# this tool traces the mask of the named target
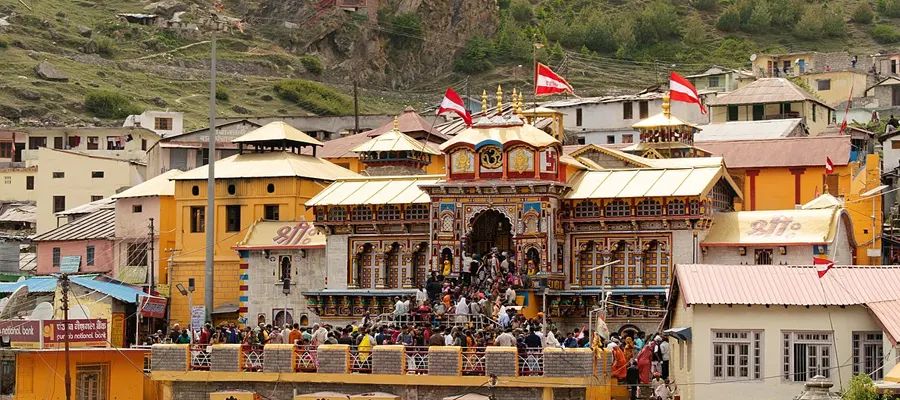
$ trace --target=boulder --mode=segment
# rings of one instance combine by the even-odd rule
[[[174,0],[165,0],[147,5],[144,9],[152,12],[155,14],[163,16],[167,19],[173,18],[176,12],[187,11],[189,7],[185,4]]]
[[[239,114],[243,114],[247,115],[252,113],[252,111],[246,108],[239,105],[235,105],[230,109],[235,112]]]
[[[22,88],[17,88],[13,90],[17,98],[25,100],[36,101],[41,99],[40,93],[26,89]]]
[[[150,100],[150,103],[158,107],[164,107],[168,106],[168,104],[165,100],[158,96],[156,96]]]
[[[261,96],[261,98],[262,100],[268,102],[273,100],[273,97],[270,95],[265,95]]]
[[[76,29],[80,35],[87,38],[91,37],[92,33],[92,29],[87,27],[83,25],[80,25],[76,26]]]
[[[15,120],[21,118],[22,114],[20,109],[10,105],[0,103],[0,116],[11,120]]]
[[[68,77],[62,72],[52,65],[46,61],[43,61],[35,67],[35,73],[42,79],[49,81],[64,82],[68,82]]]

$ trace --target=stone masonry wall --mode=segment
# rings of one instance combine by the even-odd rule
[[[495,375],[501,377],[514,377],[518,375],[518,352],[516,347],[502,347],[490,346],[485,348],[485,375]]]
[[[544,377],[584,377],[593,375],[594,361],[593,353],[591,349],[583,348],[546,348],[544,351]]]
[[[372,357],[373,357],[372,374],[383,374],[402,375],[406,373],[405,368],[406,364],[405,359],[405,347],[402,345],[382,345],[373,347]]]
[[[184,371],[188,370],[189,362],[189,345],[180,344],[159,344],[151,346],[151,369],[157,371]]]
[[[210,354],[211,366],[210,370],[216,372],[239,372],[241,367],[241,345],[237,344],[222,344],[213,346]]]
[[[462,371],[462,358],[461,347],[457,346],[441,346],[437,347],[430,347],[428,353],[428,375],[455,376],[461,375]]]
[[[318,373],[331,373],[340,374],[349,373],[350,359],[350,345],[320,345],[317,350],[318,368]]]
[[[205,382],[201,384],[177,381],[173,383],[173,400],[209,400],[209,394],[214,392],[240,390],[263,394],[269,399],[292,399],[295,388],[298,394],[306,394],[318,392],[336,392],[350,395],[374,392],[382,392],[395,394],[405,399],[430,400],[458,396],[462,393],[474,393],[488,396],[492,394],[489,387],[471,388],[444,386],[409,386],[324,383],[260,382]],[[498,388],[493,391],[496,400],[542,400],[542,388]],[[585,389],[554,389],[554,400],[585,400]]]
[[[263,370],[266,372],[293,372],[294,368],[294,350],[295,346],[290,344],[267,344],[264,349],[265,356],[263,361],[264,365]]]

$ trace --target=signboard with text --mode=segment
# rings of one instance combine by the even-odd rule
[[[205,306],[193,306],[191,312],[191,325],[192,325],[191,329],[197,330],[201,329],[204,325],[205,317]]]
[[[65,339],[66,329],[68,327],[68,336],[70,347],[106,347],[108,344],[108,321],[105,319],[81,319],[73,320],[69,319],[67,327],[64,320],[44,320],[42,329],[43,341],[43,348],[56,348],[63,347]]]
[[[41,344],[41,321],[35,320],[0,320],[0,334],[4,339],[4,341],[9,341],[12,348],[40,348]]]
[[[159,297],[145,296],[140,296],[141,311],[141,315],[145,317],[154,318],[164,318],[167,304],[167,299]]]
[[[60,273],[75,273],[79,272],[80,264],[81,260],[81,256],[63,256],[60,260]]]

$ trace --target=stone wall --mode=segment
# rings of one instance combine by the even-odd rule
[[[461,375],[462,369],[462,349],[458,346],[434,346],[428,348],[428,375],[447,376],[457,376]]]
[[[489,346],[485,348],[485,375],[495,375],[499,377],[513,377],[518,376],[518,351],[516,347],[505,347]]]
[[[242,363],[241,345],[237,344],[220,344],[218,345],[213,345],[210,354],[211,366],[210,370],[216,372],[240,372]]]
[[[372,366],[372,374],[383,374],[402,375],[406,373],[406,359],[405,346],[401,345],[381,345],[373,347],[372,355],[373,359]]]
[[[457,396],[467,393],[473,393],[490,396],[492,392],[487,386],[470,388],[450,386],[408,386],[323,383],[265,382],[206,382],[202,383],[175,381],[172,390],[172,400],[209,400],[209,393],[238,390],[262,394],[269,399],[292,399],[295,389],[297,394],[306,394],[318,392],[336,392],[350,395],[373,392],[382,392],[395,394],[405,399],[431,400]],[[496,400],[542,400],[543,388],[530,388],[495,388],[493,392]],[[585,389],[576,388],[570,389],[553,389],[554,400],[585,400]]]
[[[264,365],[263,370],[266,372],[293,372],[295,363],[294,352],[295,346],[288,344],[266,344],[264,350],[265,357],[263,361]]]
[[[342,374],[350,372],[350,345],[320,345],[317,350],[318,368],[318,373],[331,373]]]
[[[592,376],[594,372],[594,358],[592,349],[586,348],[544,348],[544,377],[583,377]]]
[[[274,324],[277,317],[284,313],[284,308],[287,307],[289,316],[288,321],[298,323],[307,316],[309,325],[318,322],[318,317],[307,308],[306,297],[300,294],[301,292],[325,289],[326,262],[324,249],[307,249],[304,256],[300,250],[271,250],[268,258],[263,251],[251,251],[248,261],[247,299],[246,303],[248,309],[245,315],[248,319],[248,324],[255,326],[259,320],[269,324]],[[278,260],[283,256],[291,257],[291,293],[287,296],[283,294],[283,285],[280,276]]]
[[[189,350],[189,345],[179,344],[157,344],[152,346],[151,351],[151,369],[157,371],[185,371],[189,369],[189,361],[190,357]]]

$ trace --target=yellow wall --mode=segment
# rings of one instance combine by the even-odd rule
[[[287,222],[303,218],[313,222],[312,209],[306,209],[304,203],[328,186],[328,182],[291,177],[220,180],[216,181],[215,256],[214,261],[215,278],[214,306],[239,302],[239,258],[237,252],[231,248],[245,236],[251,224],[264,217],[264,205],[269,204],[280,204],[279,219]],[[175,248],[180,249],[176,252],[173,265],[169,266],[170,285],[182,284],[187,287],[188,278],[195,278],[196,288],[192,300],[194,305],[204,305],[205,232],[190,233],[190,206],[206,206],[206,181],[193,180],[189,181],[178,180],[175,187]],[[171,313],[170,324],[178,323],[184,325],[189,321],[188,298],[171,289]],[[227,205],[241,205],[241,232],[226,232],[226,209]],[[235,195],[227,195],[227,186],[235,184]],[[267,193],[267,186],[270,182],[275,185],[275,193]],[[192,186],[198,186],[200,193],[196,196],[192,195]]]
[[[834,72],[825,72],[809,74],[804,74],[801,78],[814,93],[827,104],[833,107],[849,99],[851,94],[851,87],[853,97],[863,97],[867,86],[867,77],[866,73],[845,71],[836,71]],[[818,90],[818,85],[817,80],[826,80],[831,79],[831,85],[829,90]]]
[[[792,103],[790,112],[798,112],[801,118],[805,118],[809,131],[810,136],[816,136],[824,132],[825,128],[828,124],[833,113],[829,113],[830,110],[822,105],[811,101],[806,101],[801,104],[798,102]],[[724,105],[710,107],[711,123],[721,123],[728,122],[728,107]],[[737,105],[738,111],[738,121],[749,121],[753,120],[753,105],[748,104],[746,105]],[[765,115],[776,115],[781,113],[781,103],[765,104]],[[812,110],[815,106],[815,112]],[[812,118],[815,113],[815,119]]]
[[[873,230],[873,222],[871,218],[873,213],[873,200],[875,208],[875,233],[876,239],[874,248],[878,249],[882,248],[880,236],[883,222],[882,196],[876,196],[865,199],[860,199],[860,195],[880,185],[880,163],[878,154],[872,154],[867,156],[866,164],[863,171],[858,172],[854,171],[855,176],[845,197],[845,206],[849,212],[854,225],[854,235],[858,244],[857,253],[857,264],[864,265],[879,265],[883,263],[880,257],[868,257],[866,249],[872,248]]]
[[[176,204],[173,196],[160,196],[159,236],[158,249],[158,261],[156,265],[159,278],[157,284],[168,284],[168,271],[166,267],[166,261],[171,253],[165,250],[175,248],[175,241],[176,235],[175,231],[177,227],[176,220]]]
[[[159,384],[144,376],[140,368],[143,368],[144,357],[149,351],[137,350],[91,349],[70,351],[71,388],[73,399],[80,398],[77,389],[78,367],[90,364],[107,364],[107,393],[105,398],[119,400],[147,400],[159,398],[156,388]],[[23,352],[16,355],[16,381],[15,400],[66,400],[64,378],[65,364],[64,351]]]
[[[37,174],[37,168],[17,168],[15,169],[4,169],[0,170],[0,201],[33,201],[37,200],[36,189],[37,183],[35,180],[35,189],[30,190],[26,190],[26,177],[30,176],[34,178]]]

